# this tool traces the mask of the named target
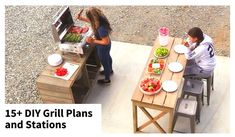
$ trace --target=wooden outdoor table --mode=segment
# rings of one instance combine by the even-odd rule
[[[54,67],[47,65],[37,79],[36,82],[39,93],[42,99],[43,103],[76,103],[75,100],[74,94],[72,90],[72,87],[74,83],[78,77],[81,77],[82,81],[83,81],[82,86],[84,86],[88,89],[90,88],[91,84],[91,83],[88,76],[87,65],[88,59],[92,56],[94,61],[95,59],[95,64],[98,69],[100,66],[98,58],[94,47],[90,47],[88,48],[87,48],[83,56],[79,56],[78,54],[72,53],[68,53],[62,54],[59,50],[58,53],[62,55],[63,61],[61,65]],[[56,68],[62,67],[63,66],[65,62],[71,63],[80,65],[79,66],[77,70],[76,70],[69,80],[65,80],[58,78],[57,79],[54,75]],[[78,92],[80,91],[76,91],[74,92]]]
[[[170,53],[168,57],[164,59],[166,63],[165,69],[161,75],[148,74],[147,70],[147,66],[151,58],[154,58],[154,51],[157,47],[161,47],[160,46],[158,38],[155,42],[143,73],[135,90],[131,100],[132,100],[133,110],[133,120],[134,132],[140,131],[147,126],[152,123],[163,133],[167,132],[171,132],[173,131],[172,126],[174,111],[178,97],[181,96],[182,85],[183,81],[183,77],[184,69],[180,72],[176,73],[171,72],[168,68],[167,65],[171,62],[177,61],[178,62],[182,64],[185,69],[186,63],[186,59],[183,54],[179,54],[174,51],[174,45],[179,44],[181,44],[182,40],[183,39],[171,37],[170,38],[169,42],[167,46],[165,46],[169,51]],[[175,81],[178,85],[178,89],[174,92],[168,93],[170,92],[165,92],[163,89],[158,93],[154,95],[146,95],[141,92],[139,88],[140,81],[144,78],[151,76],[161,80],[162,83],[166,80],[171,80]],[[138,126],[137,107],[139,107],[149,119],[150,120],[146,122],[140,126]],[[165,115],[169,113],[168,128],[168,130],[165,129],[161,127],[161,126],[157,121],[160,117],[167,116]],[[160,111],[160,112],[161,113],[156,116],[152,116],[146,109],[147,108],[152,109]]]

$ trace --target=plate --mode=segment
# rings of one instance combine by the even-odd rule
[[[168,65],[168,69],[173,72],[179,72],[183,70],[183,65],[178,62],[172,62]]]
[[[176,45],[174,46],[174,50],[176,53],[183,54],[188,52],[188,48],[185,46],[181,44]]]
[[[173,92],[177,90],[178,86],[176,82],[171,80],[166,80],[168,81],[164,81],[162,85],[163,90],[167,92]]]

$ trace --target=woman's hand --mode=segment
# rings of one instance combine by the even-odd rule
[[[76,16],[75,14],[76,18],[76,19],[87,22],[89,23],[90,21],[88,18],[84,17],[81,16],[81,15],[84,10],[83,8]]]
[[[87,37],[86,40],[87,43],[92,44],[94,41],[95,40],[91,37]]]
[[[101,40],[93,39],[94,38],[88,39],[87,40],[87,41],[93,43],[105,46],[109,44],[110,43],[110,39],[109,36],[105,36],[107,37],[101,38]]]
[[[183,41],[182,44],[183,45],[187,47],[189,47],[189,43],[187,41]]]
[[[99,44],[105,46],[109,44],[110,42],[110,40],[108,36],[106,37],[105,37],[100,40],[95,39],[91,37],[87,37],[86,40],[87,43],[91,44],[96,43],[94,44]]]

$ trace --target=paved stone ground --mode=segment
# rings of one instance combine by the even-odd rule
[[[52,37],[51,28],[52,16],[57,12],[60,7],[58,6],[5,6],[5,33],[6,39],[5,58],[6,86],[5,91],[6,103],[42,103],[40,98],[39,98],[35,83],[35,79],[47,63],[46,61],[48,55],[54,53],[57,46],[55,45]],[[110,21],[113,29],[112,40],[147,45],[151,46],[153,41],[157,36],[157,29],[163,26],[169,27],[171,35],[174,36],[180,37],[190,28],[194,26],[198,26],[202,28],[202,30],[214,39],[216,51],[216,55],[230,56],[229,44],[230,42],[230,6],[224,6],[155,6],[108,6],[99,8],[101,8]],[[88,8],[86,7],[71,6],[71,10],[73,14],[77,13],[81,8]],[[79,24],[80,22],[75,22]]]

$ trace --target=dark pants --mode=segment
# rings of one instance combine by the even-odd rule
[[[185,68],[184,77],[190,76],[201,77],[207,77],[211,75],[213,71],[206,71],[201,68],[201,67],[196,64],[195,60],[188,60]]]
[[[110,80],[110,74],[112,70],[112,57],[110,56],[111,44],[110,44],[106,46],[102,46],[98,45],[96,46],[97,48],[98,55],[102,65],[104,69],[105,79],[106,80]]]

